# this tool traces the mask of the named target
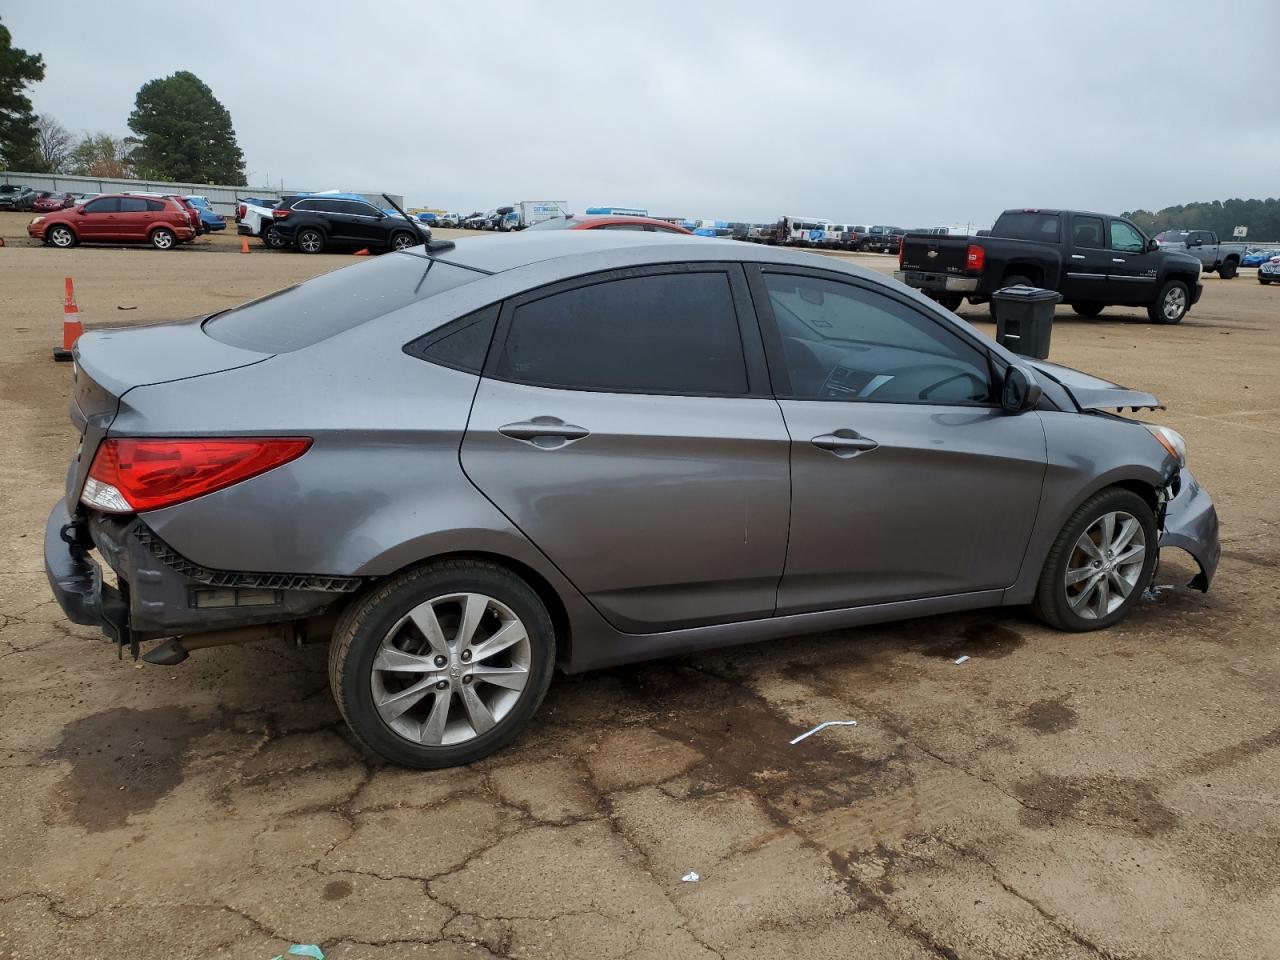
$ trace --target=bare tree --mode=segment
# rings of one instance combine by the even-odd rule
[[[74,136],[53,117],[47,114],[40,114],[36,121],[37,146],[45,171],[52,173],[64,173],[68,170],[75,148]]]

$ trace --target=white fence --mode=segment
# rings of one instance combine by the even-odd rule
[[[130,191],[185,195],[199,195],[207,197],[216,211],[228,217],[233,217],[237,197],[253,197],[277,200],[288,194],[313,191],[294,188],[284,190],[261,187],[167,182],[150,180],[102,178],[14,171],[0,173],[0,182],[26,185],[37,191],[47,191],[59,193],[118,193]],[[379,191],[350,191],[363,195],[380,208],[386,205]],[[392,199],[403,208],[404,202],[402,196],[389,193]]]

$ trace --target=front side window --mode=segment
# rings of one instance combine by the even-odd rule
[[[940,324],[890,297],[848,283],[802,275],[765,273],[765,280],[781,343],[781,361],[791,385],[786,398],[809,400],[858,400],[876,402],[952,404],[986,403],[991,394],[986,357]]]
[[[112,198],[104,198],[92,201],[85,206],[85,214],[106,214],[119,212],[120,208],[120,198],[110,197]]]
[[[1112,220],[1110,226],[1111,249],[1117,251],[1140,253],[1144,251],[1146,247],[1145,241],[1141,234],[1132,226],[1125,221],[1117,220]]]
[[[147,202],[144,198],[130,197],[125,197],[120,199],[120,212],[125,213],[134,213],[145,212],[147,209]]]
[[[747,378],[743,351],[729,278],[722,271],[653,275],[606,281],[561,292],[516,307],[494,373],[501,379],[540,386],[601,392],[682,395],[739,395],[747,392]]]

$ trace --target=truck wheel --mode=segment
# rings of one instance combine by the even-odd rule
[[[1238,261],[1234,259],[1229,259],[1219,267],[1218,272],[1221,279],[1231,279],[1236,276],[1238,267]]]
[[[1148,308],[1149,318],[1156,323],[1168,325],[1178,324],[1185,316],[1189,306],[1188,287],[1180,280],[1169,280],[1164,284],[1155,300]]]
[[[471,763],[506,746],[533,716],[549,687],[555,660],[554,628],[543,602],[527,583],[502,566],[479,560],[448,560],[427,564],[399,575],[348,607],[335,628],[329,655],[330,683],[338,708],[357,738],[367,747],[396,764],[427,769]]]
[[[1140,598],[1152,575],[1158,557],[1158,533],[1152,508],[1142,497],[1131,491],[1112,486],[1094,495],[1078,508],[1063,528],[1046,559],[1033,604],[1033,612],[1048,625],[1066,631],[1086,631],[1107,628],[1124,618]]]
[[[1090,318],[1097,317],[1104,309],[1106,305],[1098,304],[1076,304],[1072,303],[1070,308],[1078,315]]]
[[[945,294],[936,298],[937,302],[946,309],[954,312],[958,310],[964,301],[963,296],[952,294]]]

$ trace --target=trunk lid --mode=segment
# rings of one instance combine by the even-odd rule
[[[225,344],[204,335],[201,328],[204,317],[175,323],[87,332],[79,338],[74,351],[73,383],[69,415],[81,438],[81,446],[67,476],[67,505],[73,510],[96,450],[118,414],[122,398],[135,387],[193,378],[253,364],[271,357],[267,354]]]
[[[902,239],[902,270],[963,275],[965,271],[967,249],[972,239],[965,237],[957,237],[938,235],[909,235]]]

